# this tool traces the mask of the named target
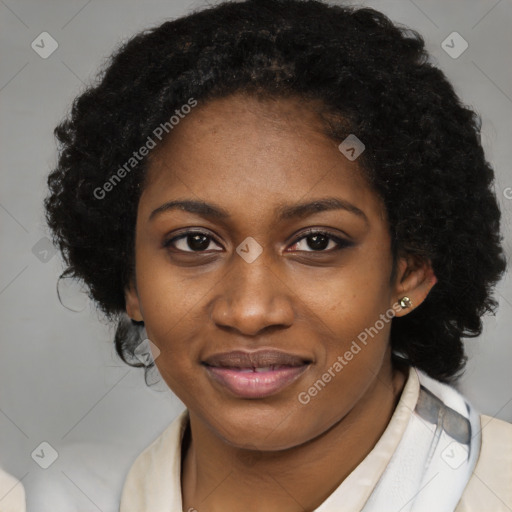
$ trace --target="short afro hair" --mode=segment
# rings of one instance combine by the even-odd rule
[[[500,212],[493,189],[494,173],[483,152],[480,139],[481,117],[461,102],[444,73],[432,64],[422,37],[415,31],[391,22],[384,14],[370,8],[328,4],[318,0],[248,0],[240,2],[223,2],[139,33],[114,52],[96,82],[75,99],[69,116],[54,130],[59,143],[59,162],[48,178],[49,193],[45,200],[46,219],[67,266],[62,276],[82,279],[88,286],[89,294],[109,320],[118,322],[114,345],[121,358],[130,365],[142,366],[129,360],[141,338],[133,334],[141,329],[126,316],[124,291],[134,273],[134,234],[138,201],[143,187],[148,158],[143,158],[102,201],[94,193],[140,148],[155,129],[192,98],[202,103],[238,92],[275,98],[292,97],[321,102],[328,135],[339,142],[352,132],[367,146],[358,161],[387,209],[393,254],[409,254],[429,260],[439,281],[424,302],[414,312],[392,320],[391,343],[394,353],[438,380],[449,382],[460,376],[466,361],[462,338],[481,335],[483,314],[497,309],[491,291],[506,269],[500,234]]]

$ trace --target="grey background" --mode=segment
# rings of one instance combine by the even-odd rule
[[[57,278],[63,268],[60,257],[45,246],[46,230],[41,202],[46,194],[46,176],[57,159],[52,130],[65,114],[71,102],[119,43],[138,31],[207,4],[200,1],[70,0],[0,0],[0,34],[3,55],[0,64],[0,151],[2,168],[0,176],[0,314],[1,318],[0,375],[0,464],[24,483],[28,497],[28,510],[53,512],[77,510],[114,511],[125,474],[134,458],[184,407],[162,382],[154,389],[146,388],[142,371],[128,368],[116,357],[112,343],[113,329],[95,313],[94,307],[72,286],[66,293],[64,303],[80,312],[71,312],[59,303],[56,293]],[[393,19],[421,32],[434,59],[452,81],[461,98],[481,115],[483,123],[482,141],[488,158],[496,170],[496,189],[503,213],[503,227],[508,258],[511,251],[512,181],[511,160],[512,70],[510,52],[512,45],[512,0],[463,1],[425,0],[376,0],[357,3],[379,9]],[[466,343],[470,360],[460,388],[481,412],[512,421],[512,345],[509,338],[512,326],[512,288],[509,274],[496,290],[501,305],[496,316],[486,318],[484,335]],[[48,31],[60,46],[48,59],[42,59],[30,46],[42,31]],[[45,440],[59,453],[56,462],[47,469],[40,468],[30,455]],[[440,45],[455,30],[470,44],[467,50],[455,60]]]

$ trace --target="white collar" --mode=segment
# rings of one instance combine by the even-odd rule
[[[404,512],[453,511],[474,468],[480,449],[478,415],[455,389],[431,379],[415,368],[410,368],[408,378],[390,422],[374,447],[354,470],[314,512],[338,512],[342,510],[349,512],[379,512],[383,510],[400,510]],[[182,510],[181,480],[181,451],[183,436],[189,421],[189,410],[185,409],[157,439],[141,453],[131,468],[124,485],[119,512],[138,512],[142,510],[178,512]],[[451,450],[462,461],[457,468],[450,467],[450,460],[444,456]]]

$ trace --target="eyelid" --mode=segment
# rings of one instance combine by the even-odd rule
[[[213,240],[217,245],[221,245],[217,240],[215,236],[208,231],[203,230],[199,229],[186,229],[173,234],[173,236],[169,238],[165,238],[162,244],[162,247],[167,248],[172,245],[172,243],[178,240],[185,238],[189,235],[193,235],[196,234],[205,236]],[[176,248],[177,252],[186,253],[197,253],[199,254],[207,251],[185,251],[177,249]],[[219,250],[215,252],[220,252]]]
[[[305,238],[312,235],[322,235],[327,237],[334,241],[338,246],[337,248],[325,251],[326,250],[318,251],[297,251],[300,252],[304,252],[320,254],[326,254],[352,246],[353,242],[348,238],[343,238],[333,233],[325,228],[309,228],[294,237],[291,246],[296,244]]]
[[[338,236],[325,228],[308,228],[294,237],[289,245],[294,245],[311,235],[322,235],[327,237],[334,241],[338,246],[337,248],[326,251],[296,251],[299,252],[309,252],[318,254],[329,253],[354,245],[350,239]],[[172,245],[173,242],[185,238],[189,235],[199,234],[207,237],[214,241],[217,245],[221,245],[217,240],[215,236],[208,231],[197,229],[185,229],[185,230],[174,234],[171,238],[164,240],[162,245],[165,249]],[[176,248],[177,252],[196,254],[206,253],[206,251],[184,251]],[[217,253],[221,251],[213,251]]]

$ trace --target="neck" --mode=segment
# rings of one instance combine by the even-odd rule
[[[365,395],[350,412],[319,436],[299,446],[275,452],[254,452],[229,445],[208,428],[194,413],[190,411],[190,432],[183,442],[182,487],[183,509],[204,512],[226,512],[240,510],[274,512],[295,512],[299,510],[315,510],[362,461],[373,448],[385,430],[396,407],[406,380],[407,371],[392,367],[390,362],[375,378]]]

